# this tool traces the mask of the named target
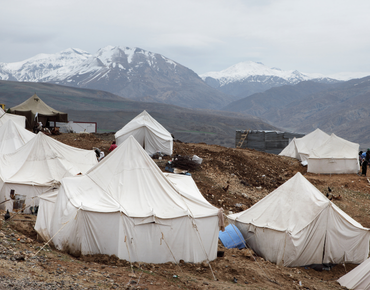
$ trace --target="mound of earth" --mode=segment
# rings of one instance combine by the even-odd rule
[[[0,289],[174,289],[178,288],[183,289],[342,289],[336,280],[357,265],[335,265],[330,271],[316,271],[305,267],[290,268],[278,266],[259,257],[249,249],[227,249],[219,242],[219,251],[223,251],[225,255],[208,264],[175,263],[158,264],[136,263],[120,260],[116,256],[100,255],[74,257],[56,250],[43,242],[37,241],[37,235],[33,228],[36,216],[19,214],[13,216],[9,222],[0,221]],[[329,186],[334,203],[366,227],[370,227],[369,209],[370,184],[368,180],[355,174],[341,175],[321,175],[306,173],[306,167],[301,166],[298,160],[247,149],[236,149],[213,145],[175,142],[173,155],[191,156],[196,155],[204,160],[198,169],[190,172],[203,195],[213,205],[223,208],[225,213],[238,212],[250,207],[286,181],[299,171],[326,196]],[[114,138],[114,134],[60,134],[56,139],[69,145],[85,149],[99,148],[109,155],[108,149]],[[164,171],[165,166],[170,157],[166,156],[161,159],[154,159],[158,166]]]

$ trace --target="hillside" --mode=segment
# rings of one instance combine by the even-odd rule
[[[84,288],[95,289],[230,289],[344,289],[335,281],[356,266],[351,264],[334,266],[330,271],[317,271],[304,267],[289,268],[276,265],[265,260],[248,249],[225,249],[219,241],[218,251],[224,251],[224,256],[210,262],[216,281],[206,263],[199,264],[181,263],[177,265],[172,263],[161,264],[141,263],[133,263],[132,273],[129,261],[120,260],[113,256],[103,255],[91,255],[75,257],[58,251],[48,245],[38,253],[44,243],[37,241],[33,227],[36,217],[28,215],[17,215],[8,223],[0,222],[0,269],[1,273],[0,288],[27,289],[79,289]],[[370,191],[367,179],[354,174],[348,175],[322,175],[308,174],[297,160],[247,149],[233,149],[214,145],[174,143],[174,154],[189,155],[195,154],[204,159],[200,169],[191,172],[194,179],[203,195],[211,204],[224,209],[225,213],[237,212],[250,207],[293,176],[296,172],[300,172],[325,195],[329,185],[333,194],[342,196],[341,200],[334,200],[335,204],[364,226],[370,227],[369,207],[370,203]],[[55,138],[67,144],[86,149],[97,147],[107,151],[113,136],[105,134],[62,134]],[[167,160],[155,160],[159,167],[163,170]],[[229,184],[227,193],[222,188]]]
[[[45,102],[52,107],[69,114],[69,120],[91,122],[97,122],[99,132],[110,132],[119,130],[128,122],[145,109],[178,139],[187,142],[205,142],[209,144],[216,144],[234,148],[235,140],[235,131],[248,128],[259,129],[277,129],[271,125],[257,117],[251,115],[233,114],[227,112],[207,110],[194,110],[166,104],[132,101],[107,92],[88,89],[83,89],[45,83],[35,83],[0,81],[0,103],[5,103],[8,108],[20,104],[35,93]]]
[[[263,93],[256,94],[230,104],[223,109],[242,113],[251,114],[259,117],[281,128],[294,132],[308,133],[318,128],[330,134],[334,133],[339,136],[348,140],[359,143],[362,148],[366,148],[370,147],[370,139],[369,135],[363,133],[368,131],[367,128],[370,121],[370,109],[366,104],[370,98],[370,77],[366,77],[361,79],[356,79],[340,83],[327,85],[323,84],[314,84],[310,82],[303,82],[293,86],[286,86],[271,89]]]

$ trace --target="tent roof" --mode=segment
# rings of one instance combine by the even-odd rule
[[[1,154],[6,154],[11,153],[15,151],[36,136],[35,134],[31,132],[20,126],[11,119],[9,119],[5,124],[0,127],[0,150]]]
[[[4,182],[43,185],[48,186],[59,182],[63,177],[76,175],[81,172],[85,172],[97,163],[96,155],[93,150],[85,150],[66,145],[40,132],[28,142],[16,151],[12,153],[0,156],[0,175]]]
[[[357,160],[358,156],[359,148],[359,144],[351,142],[339,137],[333,134],[320,146],[313,150],[309,156],[309,158],[349,158],[353,159],[353,158]]]
[[[337,207],[329,200],[313,185],[299,172],[286,182],[250,208],[242,212],[230,215],[228,218],[244,223],[252,224],[258,227],[270,228],[279,231],[287,231],[293,233],[297,233],[308,225],[327,207],[331,206],[350,223],[354,226],[359,228],[363,228],[362,226]]]
[[[370,281],[370,258],[368,258],[368,259],[346,274],[338,279],[337,282],[339,282],[341,286],[345,287],[349,289],[360,290],[365,289],[369,289]]]
[[[8,120],[12,120],[16,123],[24,128],[26,123],[26,118],[25,116],[21,116],[7,113],[1,108],[0,109],[0,126],[4,125]]]
[[[148,155],[132,135],[126,140],[97,165],[87,172],[86,176],[81,176],[70,178],[66,178],[62,180],[62,186],[59,194],[65,193],[73,206],[80,207],[85,210],[97,212],[115,212],[120,211],[131,217],[143,217],[156,216],[160,218],[172,218],[184,216],[203,217],[217,215],[218,209],[213,206],[202,197],[198,197],[193,188],[188,192],[181,186],[180,182],[176,185],[168,180],[152,159]]]
[[[145,110],[137,116],[128,123],[120,130],[116,132],[115,137],[116,139],[123,135],[129,134],[138,129],[138,128],[145,127],[149,129],[152,132],[161,138],[167,140],[172,140],[172,137],[170,133],[157,121],[147,112]]]
[[[298,155],[300,154],[304,154],[308,155],[312,150],[318,147],[326,141],[330,136],[318,128],[317,129],[301,138],[293,138],[293,139],[282,151],[279,155],[292,157],[295,158],[301,159],[302,158]]]
[[[329,135],[318,128],[316,130],[308,134],[301,138],[297,138],[296,141],[296,145],[299,153],[308,154],[310,153],[310,151],[324,143],[330,137]]]
[[[34,95],[22,103],[18,105],[11,108],[10,107],[11,112],[17,111],[18,112],[26,112],[31,111],[34,115],[37,113],[41,115],[50,116],[55,116],[59,114],[64,115],[66,115],[66,113],[61,112],[52,108],[49,106],[44,102],[35,94]]]

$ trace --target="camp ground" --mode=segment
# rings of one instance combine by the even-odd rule
[[[354,287],[366,281],[366,263],[369,253],[369,233],[370,219],[363,212],[369,202],[365,194],[370,182],[354,173],[323,174],[313,173],[297,159],[245,149],[224,148],[219,145],[172,143],[172,153],[160,159],[147,151],[146,147],[131,134],[111,152],[106,151],[106,157],[99,162],[92,147],[108,148],[117,135],[111,134],[111,140],[99,139],[99,135],[68,133],[50,137],[42,133],[29,133],[30,138],[18,146],[10,136],[24,132],[11,121],[0,127],[0,136],[7,148],[13,148],[14,152],[0,155],[1,202],[3,216],[9,210],[12,219],[1,224],[0,235],[4,240],[0,246],[4,263],[18,265],[21,254],[34,273],[31,280],[42,278],[52,279],[61,278],[65,286],[79,284],[90,288],[97,284],[119,289],[129,285],[158,289],[170,289],[177,286],[220,289],[240,286],[271,289],[324,288]],[[165,172],[167,163],[177,156],[190,154],[203,160],[189,175]],[[307,159],[328,142],[333,135],[327,135],[326,141],[306,155]],[[29,214],[31,207],[38,205],[37,216]],[[15,250],[13,255],[6,249],[8,241]],[[159,146],[151,152],[165,152]],[[344,276],[352,270],[351,279]]]

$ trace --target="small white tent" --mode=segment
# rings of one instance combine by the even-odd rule
[[[20,126],[11,119],[9,119],[6,123],[0,126],[0,154],[6,154],[11,153],[15,151],[37,135]]]
[[[307,171],[312,173],[329,174],[345,174],[358,173],[360,167],[358,159],[359,144],[348,141],[339,137],[334,134],[332,134],[329,139],[320,146],[312,150],[310,154],[309,154]]]
[[[370,289],[370,258],[368,258],[368,259],[346,274],[337,280],[340,284],[340,285],[349,289],[360,290],[366,290]]]
[[[148,113],[144,109],[144,111],[133,119],[128,123],[120,130],[116,132],[115,137],[117,144],[118,145],[122,144],[130,135],[134,136],[137,141],[138,141],[148,154],[153,154],[157,152],[161,152],[168,155],[172,155],[173,145],[173,139],[171,134],[158,122]]]
[[[292,157],[302,161],[306,166],[309,154],[312,150],[320,146],[329,139],[329,135],[317,128],[316,130],[308,134],[301,138],[295,138],[289,143],[287,147],[285,147],[279,155],[284,156]]]
[[[14,195],[25,201],[24,206],[38,205],[38,196],[49,188],[58,186],[62,177],[71,176],[85,172],[97,163],[96,155],[93,150],[85,150],[66,145],[40,132],[33,138],[24,145],[14,152],[6,155],[0,155],[0,202],[7,201],[0,206],[6,209],[13,210],[14,203],[11,196]]]
[[[300,172],[250,208],[240,213],[233,214],[228,216],[229,220],[234,223],[242,233],[248,245],[258,254],[266,259],[279,265],[294,267],[315,264],[331,263],[335,264],[342,263],[361,263],[368,257],[370,233],[369,229],[363,227],[340,209],[311,184]]]
[[[6,113],[1,107],[0,109],[0,126],[4,125],[8,120],[11,120],[16,123],[20,126],[24,128],[25,128],[26,124],[26,118],[25,116],[13,115],[15,114]]]
[[[53,244],[60,250],[65,250],[75,254],[104,254],[113,255],[131,262],[138,261],[153,263],[177,262],[182,259],[187,262],[198,262],[215,259],[217,255],[218,233],[218,209],[208,203],[194,186],[195,184],[190,177],[166,177],[134,138],[130,137],[84,176],[76,176],[63,179],[54,206],[51,200],[57,195],[52,193],[45,197],[43,205],[54,207],[54,209],[40,209],[35,228],[44,238],[52,237]],[[52,212],[54,212],[50,224],[46,221]]]

